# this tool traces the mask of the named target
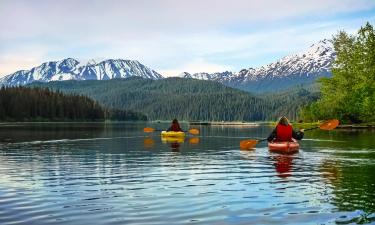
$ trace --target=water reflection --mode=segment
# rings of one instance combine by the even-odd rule
[[[198,145],[200,142],[200,138],[198,137],[190,137],[189,140],[189,144],[194,145]]]
[[[273,163],[274,165],[278,176],[282,178],[286,178],[292,175],[292,168],[294,156],[293,154],[275,154],[277,155],[272,155],[271,157],[274,163]]]
[[[200,127],[201,135],[188,137],[183,140],[163,141],[158,133],[144,134],[141,129],[146,125],[128,124],[114,125],[95,128],[61,127],[18,128],[8,133],[6,129],[0,127],[0,139],[11,137],[12,143],[0,143],[0,224],[121,224],[276,224],[283,223],[288,224],[373,223],[375,208],[375,164],[374,133],[364,132],[352,136],[346,131],[306,133],[306,139],[301,144],[301,150],[298,154],[288,155],[269,153],[266,143],[260,143],[254,151],[239,151],[239,141],[246,138],[265,137],[272,127],[249,128],[246,133],[234,127]],[[29,137],[24,136],[31,130],[36,131]],[[170,151],[180,151],[176,155]]]
[[[144,148],[149,149],[150,149],[154,148],[155,144],[155,141],[151,138],[147,137],[149,138],[146,138],[143,140],[143,144]]]

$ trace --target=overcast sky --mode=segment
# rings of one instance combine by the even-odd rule
[[[184,71],[191,72],[214,72],[228,70],[237,71],[243,68],[255,67],[269,63],[281,57],[307,48],[312,44],[324,38],[331,38],[339,29],[354,33],[368,21],[375,26],[375,0],[261,0],[257,1],[247,0],[109,0],[0,0],[0,77],[22,69],[29,69],[44,62],[59,60],[69,57],[76,58],[80,60],[116,58],[137,60],[164,75],[176,75]]]

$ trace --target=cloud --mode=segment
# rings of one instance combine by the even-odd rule
[[[331,15],[337,13],[353,12],[368,9],[375,6],[375,2],[370,0],[317,0],[311,1],[289,0],[266,0],[262,1],[240,0],[191,0],[187,1],[173,0],[113,0],[109,1],[91,0],[71,0],[59,1],[37,0],[30,1],[26,0],[17,1],[10,0],[1,2],[0,14],[1,24],[3,36],[14,36],[18,34],[21,38],[30,35],[60,34],[64,32],[76,36],[94,35],[99,33],[104,34],[111,34],[126,33],[131,36],[151,32],[172,33],[176,31],[201,31],[207,29],[219,29],[224,26],[236,23],[265,23],[294,18],[307,15],[314,16]]]
[[[93,0],[71,0],[59,1],[37,0],[2,0],[0,4],[0,76],[21,69],[27,69],[47,61],[71,57],[84,59],[99,58],[114,58],[135,59],[158,71],[173,74],[185,71],[192,72],[213,72],[229,69],[237,70],[270,62],[286,54],[303,49],[323,38],[329,38],[339,29],[358,29],[368,17],[374,21],[374,17],[357,15],[357,19],[344,17],[348,13],[360,13],[375,8],[375,0],[317,0],[311,1],[289,0],[280,1],[276,0],[257,1],[245,0],[192,0],[188,1],[172,0],[111,0],[107,1]]]

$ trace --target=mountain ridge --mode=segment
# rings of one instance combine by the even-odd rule
[[[191,74],[187,72],[184,72],[179,75],[180,77],[207,80],[211,80],[219,82],[229,86],[252,92],[264,92],[283,89],[300,84],[306,84],[314,82],[318,77],[327,77],[331,76],[331,72],[332,64],[336,56],[333,46],[330,40],[324,39],[312,45],[306,50],[293,54],[285,56],[275,62],[256,68],[243,69],[238,72],[233,72],[229,71],[212,73],[197,73]]]
[[[138,76],[151,79],[160,79],[164,77],[155,71],[145,66],[136,60],[113,59],[109,59],[98,62],[91,60],[86,63],[83,63],[73,58],[67,58],[62,60],[45,62],[40,65],[29,70],[21,70],[6,76],[0,79],[0,84],[9,86],[24,85],[37,81],[42,82],[72,80],[104,80],[116,78],[125,78],[133,76]]]
[[[321,77],[327,77],[331,76],[331,68],[336,55],[330,40],[324,39],[312,45],[306,50],[285,56],[276,61],[260,67],[243,69],[237,72],[228,71],[212,73],[206,73],[204,72],[191,74],[187,72],[180,73],[177,77],[214,81],[219,82],[227,86],[232,87],[250,92],[261,93],[286,89],[296,85],[311,84]],[[101,61],[90,60],[85,63],[79,61],[73,58],[67,58],[59,61],[46,62],[29,70],[21,70],[0,79],[0,85],[10,86],[23,85],[37,81],[44,82],[70,80],[105,80],[117,78],[125,78],[137,76],[156,80],[166,78],[162,75],[147,67],[135,60],[113,59],[109,59]]]

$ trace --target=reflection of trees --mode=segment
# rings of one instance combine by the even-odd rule
[[[340,211],[353,211],[359,209],[369,212],[375,212],[375,164],[366,163],[356,163],[356,161],[344,161],[339,163],[332,160],[327,160],[322,163],[321,174],[334,188],[333,193],[335,197],[332,199],[332,203],[338,207]]]

